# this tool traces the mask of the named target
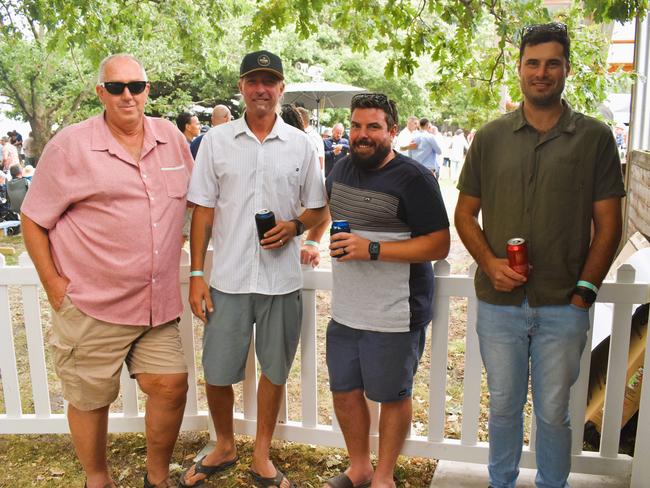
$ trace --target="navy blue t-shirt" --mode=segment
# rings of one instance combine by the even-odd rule
[[[351,163],[349,156],[338,162],[326,182],[332,220],[348,220],[352,232],[372,241],[399,241],[449,228],[449,222],[438,183],[430,171],[412,159],[397,153],[395,157],[383,168],[373,171],[360,170]],[[339,323],[354,328],[390,332],[401,332],[425,325],[431,321],[432,315],[434,280],[431,262],[417,263],[397,263],[377,261],[352,261],[341,263],[333,259],[333,278],[332,317]]]

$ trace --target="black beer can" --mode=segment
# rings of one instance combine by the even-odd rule
[[[347,220],[333,220],[331,225],[330,232],[330,236],[334,235],[338,233],[343,232],[349,233],[350,232],[350,228],[349,224]]]
[[[267,209],[263,209],[255,213],[255,219],[259,242],[264,238],[264,234],[276,226],[275,216],[273,212]]]

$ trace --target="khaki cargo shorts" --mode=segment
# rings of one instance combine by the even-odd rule
[[[52,310],[52,333],[49,341],[53,357],[56,372],[62,383],[63,397],[77,409],[87,411],[107,406],[118,397],[122,364],[126,362],[131,378],[140,373],[161,374],[187,373],[187,368],[183,353],[177,320],[155,327],[113,324],[92,318],[81,311],[66,296],[59,311]]]

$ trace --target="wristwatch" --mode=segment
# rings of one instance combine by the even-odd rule
[[[299,236],[303,234],[304,230],[304,224],[298,219],[292,219],[291,222],[293,222],[295,224],[296,228],[296,236]]]
[[[370,255],[370,259],[373,260],[378,260],[380,251],[380,243],[375,241],[373,241],[369,243],[368,250]]]
[[[573,294],[580,296],[587,305],[592,305],[596,301],[597,293],[587,287],[577,286],[573,289]]]

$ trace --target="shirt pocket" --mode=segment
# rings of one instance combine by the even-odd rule
[[[281,174],[282,180],[289,195],[295,197],[298,193],[300,186],[300,166],[295,162],[285,162],[280,164],[278,170]]]
[[[160,169],[162,173],[168,196],[172,198],[183,198],[187,193],[189,181],[189,176],[186,168],[184,164],[182,164],[175,166],[161,167]]]

